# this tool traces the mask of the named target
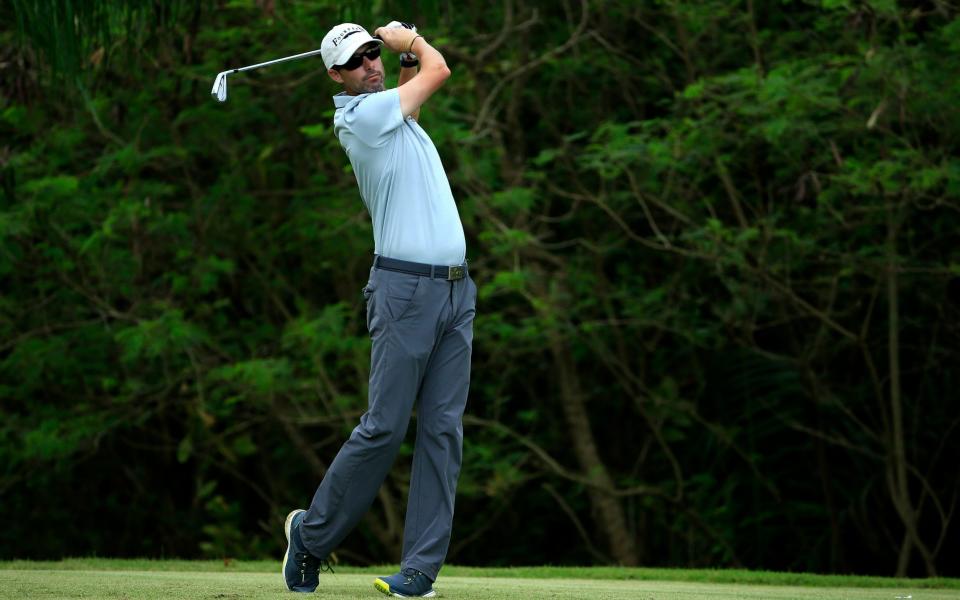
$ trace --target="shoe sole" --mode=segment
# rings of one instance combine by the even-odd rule
[[[436,597],[436,591],[431,589],[429,592],[420,596],[406,596],[392,591],[388,583],[379,578],[374,581],[374,586],[377,590],[386,595],[400,598],[415,597]]]
[[[295,509],[289,513],[286,518],[284,528],[286,538],[288,545],[284,557],[281,573],[286,582],[286,567],[290,553],[290,541],[292,520],[296,514],[307,511],[301,509]],[[288,590],[294,590],[288,585]]]

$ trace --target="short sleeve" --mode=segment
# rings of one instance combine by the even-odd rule
[[[400,106],[399,91],[396,87],[385,91],[364,95],[346,107],[343,114],[343,126],[363,142],[368,145],[374,147],[382,145],[393,131],[403,123],[403,117]]]

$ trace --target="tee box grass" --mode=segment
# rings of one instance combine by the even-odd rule
[[[468,600],[542,599],[653,600],[809,599],[894,600],[910,597],[914,600],[960,600],[960,580],[947,578],[925,579],[899,579],[876,577],[758,572],[742,570],[698,570],[597,567],[553,567],[481,568],[446,566],[434,587],[440,597]],[[279,561],[179,561],[74,559],[54,562],[0,561],[0,599],[42,598],[47,599],[99,598],[120,600],[201,599],[233,600],[292,599],[282,582]],[[391,574],[396,567],[365,568],[342,566],[333,574],[324,573],[314,598],[375,599],[384,597],[373,588],[374,577]]]

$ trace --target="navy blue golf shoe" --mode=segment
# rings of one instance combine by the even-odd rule
[[[300,526],[306,511],[302,509],[297,509],[290,512],[286,519],[284,529],[288,544],[287,550],[283,562],[282,572],[288,589],[297,592],[313,592],[318,587],[320,570],[333,571],[325,560],[315,557],[308,552],[300,537]]]
[[[376,579],[374,583],[375,588],[381,592],[388,595],[401,598],[420,597],[434,597],[436,593],[432,586],[432,581],[427,575],[413,568],[406,568],[399,573],[386,577]]]

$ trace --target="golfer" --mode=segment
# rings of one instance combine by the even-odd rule
[[[370,278],[363,291],[367,306],[367,325],[372,341],[368,409],[327,470],[308,509],[291,511],[284,526],[288,544],[283,570],[288,589],[310,593],[318,587],[320,567],[370,506],[395,459],[406,432],[413,408],[417,407],[417,429],[399,573],[374,580],[376,589],[391,596],[434,597],[433,585],[446,556],[451,535],[455,493],[462,459],[462,418],[468,394],[476,288],[467,271],[464,232],[445,172],[434,144],[416,120],[421,107],[451,74],[442,55],[413,29],[395,25],[376,29],[377,39],[360,26],[344,22],[330,30],[322,40],[321,53],[330,77],[344,89],[335,97],[334,130],[354,169],[361,196],[372,219],[375,249]],[[402,56],[398,88],[385,90],[381,45]]]

